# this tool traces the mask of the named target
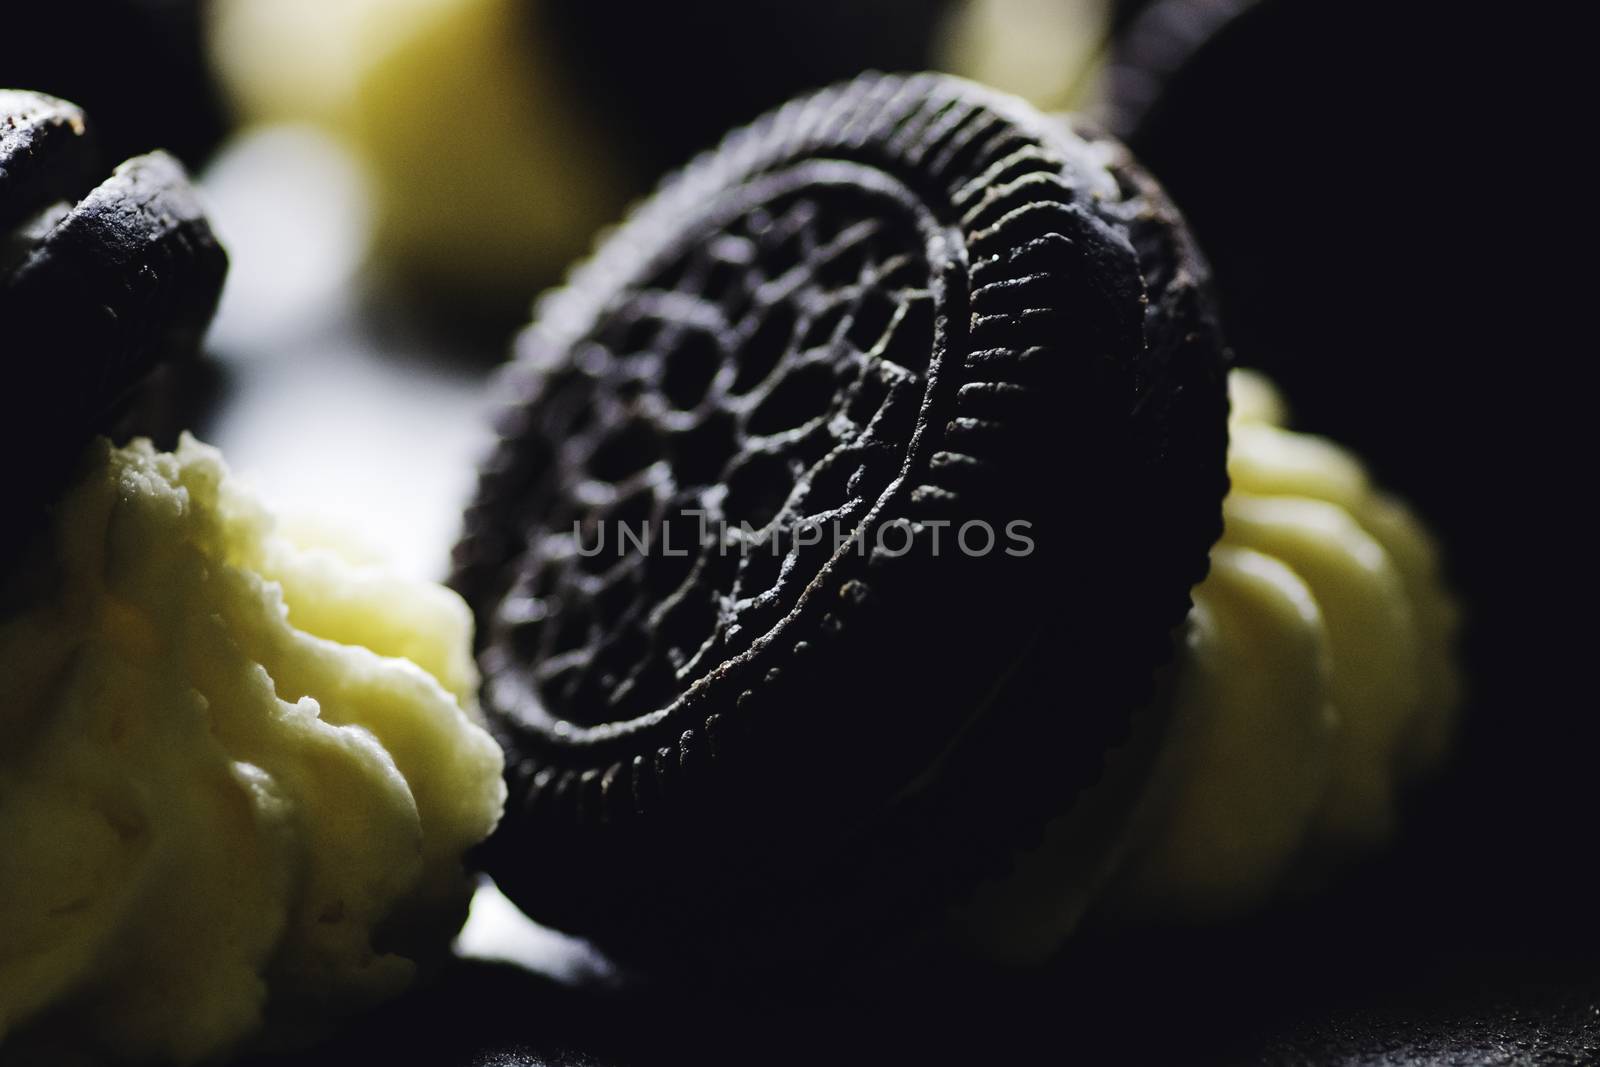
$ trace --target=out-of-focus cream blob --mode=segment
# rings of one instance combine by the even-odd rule
[[[504,802],[500,749],[476,721],[470,615],[454,593],[290,543],[254,499],[231,481],[218,453],[186,437],[175,454],[95,443],[81,478],[61,503],[51,538],[9,592],[0,633],[0,1012],[0,1041],[79,1049],[108,1058],[187,1062],[224,1053],[269,1024],[291,1031],[394,994],[408,984],[420,960],[446,950],[470,890],[461,855],[493,829]]]
[[[421,280],[447,287],[457,299],[504,296],[524,302],[588,247],[597,228],[617,217],[628,198],[618,160],[561,74],[562,65],[582,59],[559,54],[538,32],[535,7],[522,0],[216,0],[209,6],[211,51],[222,82],[248,121],[314,121],[344,139],[367,165],[376,198],[376,251],[382,260]]]
[[[1111,9],[1107,0],[963,0],[954,7],[943,31],[938,60],[938,67],[1014,94],[1049,112],[1083,108],[1102,52],[1110,35]]]
[[[1176,690],[1175,729],[1162,770],[1168,795],[1154,833],[1108,906],[1123,912],[1204,917],[1238,912],[1260,903],[1294,866],[1316,871],[1387,841],[1395,832],[1397,787],[1408,778],[1432,769],[1446,753],[1460,682],[1453,655],[1457,610],[1439,572],[1438,553],[1425,529],[1401,503],[1374,488],[1357,459],[1327,439],[1286,431],[1284,405],[1264,377],[1239,370],[1230,379],[1230,493],[1225,503],[1225,531],[1208,578],[1195,591],[1196,608]],[[1206,615],[1245,590],[1241,559],[1278,567],[1280,587],[1296,586],[1300,615],[1274,618],[1259,607],[1235,612],[1226,625],[1206,625]],[[1322,667],[1296,664],[1314,647]],[[1210,738],[1204,745],[1184,741],[1192,731]]]
[[[1176,689],[1173,722],[1158,773],[1167,777],[1156,825],[1131,866],[1146,908],[1159,914],[1226,911],[1262,901],[1279,883],[1325,795],[1331,775],[1338,722],[1329,694],[1332,665],[1325,618],[1307,583],[1286,563],[1251,549],[1221,545],[1213,551],[1211,577],[1197,589]]]

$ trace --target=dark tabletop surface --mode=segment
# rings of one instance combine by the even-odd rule
[[[1223,931],[1085,940],[1055,966],[1027,975],[921,973],[914,986],[760,981],[738,993],[677,983],[557,978],[533,965],[459,959],[430,985],[358,1022],[311,1055],[261,1063],[427,1062],[445,1065],[871,1062],[978,1063],[1002,1062],[1503,1064],[1600,1062],[1600,990],[1589,945],[1553,954],[1482,931],[1463,931],[1459,944],[1408,944],[1402,934],[1330,938],[1311,913]],[[546,966],[577,950],[553,947]]]

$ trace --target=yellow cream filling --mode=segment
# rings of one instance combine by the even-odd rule
[[[1019,859],[1013,877],[983,887],[959,921],[962,937],[986,954],[1020,960],[1048,955],[1090,907],[1125,916],[1165,919],[1221,917],[1258,905],[1286,880],[1313,874],[1387,840],[1395,830],[1397,789],[1406,779],[1436,767],[1448,747],[1460,686],[1452,651],[1457,611],[1439,572],[1438,553],[1425,529],[1403,504],[1373,487],[1358,460],[1328,440],[1286,431],[1283,405],[1269,383],[1250,372],[1235,372],[1229,382],[1232,406],[1224,535],[1212,554],[1210,574],[1199,586],[1172,681],[1170,710],[1157,737],[1139,737],[1117,756],[1087,803],[1132,811],[1113,851],[1088,855],[1081,813],[1052,822],[1042,847]],[[1154,768],[1131,785],[1117,769],[1131,761]]]
[[[16,576],[0,626],[0,1054],[13,1041],[79,1049],[112,1058],[190,1061],[226,1052],[270,1022],[294,1027],[395,994],[410,981],[419,958],[446,948],[471,888],[460,857],[494,827],[504,802],[500,749],[476,721],[470,614],[455,594],[289,542],[257,502],[232,480],[217,452],[186,437],[174,454],[96,442],[81,478],[62,502],[49,541]]]

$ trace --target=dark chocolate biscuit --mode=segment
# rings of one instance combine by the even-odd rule
[[[1104,121],[1108,128],[1125,138],[1135,135],[1146,122],[1159,121],[1154,114],[1162,106],[1165,89],[1208,48],[1215,46],[1222,36],[1241,32],[1235,21],[1259,0],[1155,0],[1130,13],[1122,13],[1128,24],[1118,37],[1112,63],[1108,66]]]
[[[663,185],[542,308],[501,381],[506,400],[455,557],[453,582],[475,610],[485,706],[507,751],[511,801],[483,860],[505,890],[534,916],[632,953],[704,959],[811,956],[909,927],[994,870],[1093,779],[1169,647],[1216,535],[1226,486],[1224,353],[1207,304],[1205,268],[1168,203],[1117,144],[956,78],[869,76],[791,103],[742,130]]]
[[[128,160],[100,182],[83,115],[75,106],[34,93],[0,91],[0,215],[7,223],[0,235],[0,365],[7,378],[5,411],[0,412],[0,451],[34,457],[23,473],[23,501],[41,500],[76,459],[77,444],[105,427],[120,402],[156,365],[193,354],[216,306],[228,264],[179,162],[159,152]]]

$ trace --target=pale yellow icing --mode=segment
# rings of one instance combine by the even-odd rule
[[[174,454],[96,442],[36,556],[16,571],[0,626],[0,1006],[0,1060],[15,1039],[110,1058],[186,1062],[226,1052],[275,1019],[297,1026],[395,994],[410,981],[420,955],[445,949],[471,887],[460,858],[493,828],[504,801],[500,749],[476,721],[470,614],[454,593],[290,543],[256,501],[235,483],[217,452],[186,437]]]
[[[1440,574],[1437,550],[1425,529],[1403,504],[1373,487],[1358,460],[1328,440],[1285,430],[1285,406],[1268,381],[1247,371],[1230,378],[1230,492],[1224,504],[1225,528],[1183,634],[1163,729],[1154,758],[1137,743],[1115,757],[1106,781],[1088,800],[1113,788],[1134,812],[1117,841],[1117,873],[1099,877],[1094,901],[1084,899],[1082,870],[1103,866],[1107,858],[1084,855],[1081,815],[1058,818],[1035,854],[1019,858],[1016,875],[983,887],[959,919],[965,938],[985,953],[1016,960],[1048,955],[1090,906],[1117,915],[1164,919],[1217,917],[1256,907],[1287,880],[1306,878],[1389,839],[1395,833],[1397,790],[1406,779],[1435,768],[1448,748],[1460,686],[1452,650],[1458,612]],[[1116,767],[1133,759],[1154,766],[1136,791],[1119,782]]]

